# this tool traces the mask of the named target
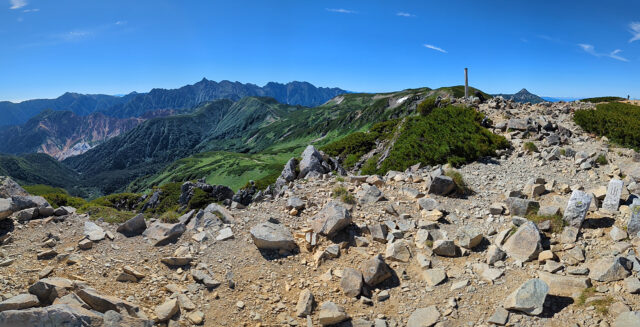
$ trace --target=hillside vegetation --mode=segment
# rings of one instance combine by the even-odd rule
[[[608,96],[604,97],[595,97],[582,99],[579,101],[584,102],[596,103],[609,102],[613,102],[618,101],[625,100],[624,98],[612,96]]]
[[[341,157],[347,167],[361,160],[362,156],[375,149],[381,143],[388,143],[384,147],[387,155],[383,157],[383,150],[370,156],[363,165],[361,172],[365,174],[384,174],[390,170],[404,171],[408,167],[418,163],[431,165],[449,163],[455,166],[474,160],[480,157],[494,155],[496,150],[508,147],[509,144],[505,138],[494,134],[480,125],[483,116],[472,108],[451,105],[441,108],[436,108],[426,115],[411,116],[401,120],[392,120],[374,125],[368,133],[354,133],[340,140],[329,144],[322,148],[327,154]]]
[[[623,146],[632,148],[636,150],[640,150],[640,114],[640,106],[623,103],[613,102],[615,103],[598,104],[595,110],[580,110],[575,112],[574,117],[574,121],[586,131],[592,133],[602,136],[606,136],[610,140]]]

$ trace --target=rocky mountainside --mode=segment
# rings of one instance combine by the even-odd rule
[[[535,103],[539,103],[544,102],[546,101],[542,98],[536,95],[531,93],[524,88],[518,92],[514,94],[496,94],[493,96],[501,96],[505,99],[510,100],[521,103],[527,103],[525,102]]]
[[[271,97],[285,104],[306,106],[311,107],[320,105],[338,95],[347,92],[338,88],[316,87],[308,82],[292,82],[285,84],[271,82],[262,87],[253,84],[225,81],[217,82],[204,79],[199,82],[176,89],[153,89],[147,93],[131,93],[122,97],[106,95],[88,95],[73,93],[67,93],[55,99],[38,99],[14,103],[6,101],[0,103],[0,126],[23,124],[44,110],[64,111],[69,110],[80,116],[84,116],[96,112],[101,112],[108,116],[120,118],[140,117],[152,115],[159,110],[172,112],[189,111],[204,102],[220,99],[229,99],[235,101],[248,96]]]
[[[636,151],[614,146],[605,139],[594,138],[572,122],[572,111],[593,109],[592,104],[576,103],[526,105],[496,98],[474,106],[491,120],[491,130],[509,140],[512,147],[455,169],[445,165],[415,165],[404,171],[390,171],[382,176],[361,176],[342,170],[338,162],[309,145],[298,159],[288,161],[274,186],[253,195],[251,204],[234,195],[200,210],[187,211],[174,219],[138,216],[117,224],[106,223],[99,215],[84,214],[69,207],[52,208],[43,198],[26,196],[24,190],[4,179],[0,185],[0,275],[0,325],[25,326],[44,317],[54,324],[112,326],[190,326],[443,326],[640,326],[640,262],[637,251],[640,244],[640,165]],[[184,184],[178,197],[217,192],[218,188],[201,182]],[[455,190],[464,185],[472,191],[461,195]]]
[[[45,110],[23,125],[4,128],[0,130],[0,137],[3,141],[0,145],[0,152],[13,154],[32,153],[45,153],[59,160],[83,153],[104,141],[127,131],[141,123],[144,119],[136,118],[128,118],[124,119],[108,117],[100,113],[94,113],[84,116],[77,115],[71,111],[61,111]]]

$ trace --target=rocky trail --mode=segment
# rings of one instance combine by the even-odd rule
[[[51,208],[43,198],[30,196],[9,178],[0,180],[0,326],[352,326],[365,327],[492,326],[640,326],[640,263],[636,252],[640,245],[640,156],[632,150],[620,148],[585,133],[572,122],[572,111],[593,109],[590,103],[519,104],[497,98],[474,105],[492,121],[491,130],[508,138],[513,148],[458,168],[415,166],[403,172],[390,172],[383,176],[355,176],[343,171],[338,162],[309,146],[299,162],[292,158],[274,186],[257,194],[248,206],[229,201],[185,214],[173,225],[139,215],[120,226],[78,213],[72,207]],[[463,193],[450,172],[458,172],[473,192]]]

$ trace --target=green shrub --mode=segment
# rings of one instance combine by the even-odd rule
[[[24,188],[29,194],[37,196],[42,196],[46,194],[63,194],[68,195],[68,193],[65,189],[42,184],[37,184],[33,185],[29,185],[23,186],[23,190]]]
[[[110,223],[122,223],[134,217],[136,214],[135,212],[127,211],[120,211],[114,208],[104,206],[87,204],[78,209],[78,213],[84,213],[89,214],[91,219],[94,220],[102,218],[105,222]]]
[[[623,103],[613,103],[599,104],[595,110],[579,110],[574,113],[574,121],[586,131],[601,136],[606,136],[610,141],[636,150],[640,150],[640,119],[640,106]]]
[[[70,206],[75,208],[79,208],[83,206],[87,203],[84,199],[77,197],[73,197],[65,194],[55,193],[51,193],[47,194],[42,195],[53,208],[57,208],[63,206]]]
[[[551,222],[552,232],[557,233],[561,233],[563,229],[567,224],[563,219],[563,217],[560,213],[552,216],[545,216],[539,215],[535,212],[530,212],[526,217],[527,219],[536,223],[537,224],[548,220]]]
[[[450,163],[455,166],[475,160],[480,157],[495,155],[496,150],[508,147],[509,143],[504,137],[492,133],[479,124],[484,116],[473,109],[455,106],[449,106],[445,108],[436,108],[428,116],[418,116],[410,117],[402,127],[397,139],[387,158],[382,162],[378,173],[383,174],[390,170],[403,171],[412,165],[419,163],[426,165],[432,165],[446,163]]]
[[[332,197],[334,198],[338,198],[343,202],[349,204],[355,204],[355,197],[343,186],[336,186],[332,191]]]
[[[539,151],[536,145],[532,142],[527,142],[523,144],[523,146],[524,150],[529,153],[537,152]]]
[[[427,97],[424,101],[419,104],[417,108],[417,111],[420,115],[425,116],[431,113],[436,107],[436,98],[432,96],[431,97]]]
[[[445,175],[449,177],[454,181],[456,188],[455,187],[455,192],[456,194],[461,196],[473,194],[473,190],[470,188],[468,186],[464,180],[463,176],[458,171],[452,170],[446,170]]]
[[[599,165],[607,165],[608,163],[608,161],[605,155],[604,154],[601,154],[596,158],[595,162]]]
[[[120,210],[132,211],[138,206],[141,200],[141,194],[133,193],[118,193],[100,197],[90,201],[91,205],[101,206],[114,208]]]
[[[215,202],[215,200],[211,195],[211,194],[204,191],[198,188],[194,188],[194,193],[190,200],[188,204],[188,208],[189,210],[194,209],[202,209],[206,207],[208,205],[213,202]]]
[[[613,102],[618,101],[625,100],[624,98],[612,96],[609,96],[605,97],[597,97],[581,99],[580,101],[583,102],[597,103],[608,102]]]
[[[180,216],[180,214],[175,211],[169,211],[164,213],[158,218],[164,223],[177,223]]]
[[[178,211],[180,206],[179,202],[179,198],[181,194],[181,188],[182,182],[177,182],[173,183],[168,183],[158,187],[154,187],[151,193],[152,194],[159,189],[161,192],[159,198],[159,204],[154,208],[148,208],[145,212],[152,214],[161,214],[165,212],[172,211]],[[148,202],[151,197],[150,194],[145,201],[139,205],[140,209],[144,204]]]

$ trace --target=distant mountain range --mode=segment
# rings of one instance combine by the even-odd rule
[[[494,94],[494,96],[501,96],[505,99],[509,100],[509,99],[516,102],[524,103],[528,102],[533,103],[538,103],[546,101],[542,98],[536,95],[531,93],[527,90],[524,88],[518,92],[514,94]]]
[[[23,124],[44,110],[50,109],[56,111],[68,110],[80,116],[85,116],[95,112],[100,112],[107,116],[120,118],[139,117],[144,116],[148,111],[163,110],[172,110],[177,111],[193,108],[201,103],[219,99],[229,99],[235,101],[248,96],[265,96],[274,98],[279,102],[292,105],[317,106],[346,91],[338,88],[330,88],[318,87],[306,82],[292,82],[285,84],[270,82],[261,88],[255,84],[225,81],[217,82],[204,79],[196,83],[176,89],[153,89],[147,93],[131,93],[124,96],[99,95],[88,95],[73,93],[67,93],[55,99],[44,99],[30,100],[17,103],[5,101],[0,103],[0,126]]]

